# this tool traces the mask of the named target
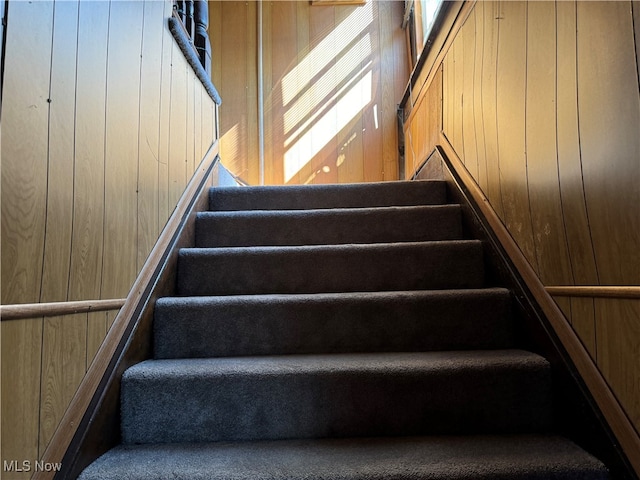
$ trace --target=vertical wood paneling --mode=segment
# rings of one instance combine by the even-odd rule
[[[181,183],[185,184],[204,148],[208,148],[216,130],[215,107],[178,49],[172,59],[175,42],[167,27],[173,2],[10,2],[4,91],[2,155],[2,304],[57,300],[87,300],[125,296],[137,270],[175,205],[169,203],[169,125],[182,132],[184,151],[179,157]],[[115,317],[116,312],[95,312],[87,314],[2,322],[2,459],[36,460],[44,449],[69,401]],[[181,125],[171,118],[171,98],[181,92],[184,102],[184,115],[180,115]],[[171,79],[172,61],[181,76]]]
[[[187,88],[186,84],[188,76],[187,66],[178,60],[182,55],[178,45],[174,43],[172,57],[170,112],[169,141],[168,176],[168,203],[170,212],[172,206],[176,204],[186,184],[187,154]]]
[[[7,13],[12,20],[7,26],[7,31],[2,114],[1,241],[2,273],[2,304],[39,301],[43,256],[46,203],[48,116],[48,107],[53,18],[53,3],[12,2]],[[36,458],[38,454],[38,420],[40,377],[40,350],[32,347],[42,343],[42,320],[21,320],[2,324],[1,340],[2,344],[1,380],[2,384],[2,460],[18,458]],[[30,35],[22,39],[20,34],[24,31],[30,31]],[[31,132],[29,142],[24,139],[24,132]],[[15,478],[29,478],[27,474]],[[25,63],[25,57],[33,60]]]
[[[556,93],[556,29],[555,4],[550,2],[532,2],[527,5],[527,71],[526,124],[527,182],[530,200],[536,256],[540,279],[546,284],[556,285],[573,284],[573,278],[564,227],[557,160]]]
[[[572,325],[593,359],[597,359],[596,332],[595,310],[594,299],[590,298],[576,298],[570,298],[572,317]]]
[[[474,91],[476,55],[476,34],[475,25],[476,21],[475,8],[468,18],[460,33],[462,45],[462,146],[464,154],[465,164],[467,168],[474,178],[478,179],[478,160],[476,140],[475,108]]]
[[[246,30],[247,26],[246,17],[247,7],[245,2],[221,1],[221,16],[224,20],[221,25],[222,33],[222,38],[225,42],[230,41],[237,47],[236,51],[225,48],[221,48],[219,55],[221,63],[226,67],[222,69],[220,88],[224,101],[220,108],[221,116],[221,132],[228,132],[227,141],[221,144],[221,157],[225,159],[225,164],[232,171],[238,175],[242,175],[247,156],[246,143],[246,118],[245,114],[247,90],[247,77],[245,55],[237,52],[247,52]]]
[[[395,97],[396,86],[394,81],[395,77],[387,72],[396,72],[396,53],[393,48],[385,48],[386,45],[393,45],[393,29],[391,24],[385,20],[394,16],[394,7],[388,2],[378,2],[378,11],[380,30],[379,34],[380,54],[380,90],[381,100],[390,96]],[[381,101],[378,107],[379,120],[382,131],[382,149],[381,154],[382,158],[383,180],[389,180],[397,179],[398,165],[398,155],[396,110],[390,102]],[[404,52],[400,52],[400,58],[405,58]]]
[[[408,77],[402,33],[399,24],[403,7],[397,2],[373,2],[360,6],[314,6],[307,2],[284,1],[280,2],[263,2],[263,81],[265,89],[265,183],[315,183],[380,180],[397,177],[397,131],[395,111]],[[226,64],[229,68],[213,74],[214,79],[221,77],[220,89],[224,101],[221,108],[222,124],[221,156],[234,173],[239,174],[246,169],[249,181],[257,178],[257,92],[255,2],[213,2],[211,27],[213,42],[221,56],[232,62],[239,57],[247,61]],[[223,30],[223,34],[214,38],[216,28]],[[383,9],[390,14],[383,16],[378,12]],[[359,111],[353,112],[356,103]]]
[[[330,35],[335,25],[335,8],[331,7],[326,7],[322,8],[309,8],[309,52],[315,51],[322,42],[327,42],[327,36]],[[338,142],[336,137],[330,139],[324,147],[320,151],[314,160],[316,171],[320,170],[313,179],[312,183],[323,183],[338,182],[338,178],[337,157],[336,153]],[[322,99],[319,93],[311,91],[311,102],[323,104]]]
[[[500,22],[500,38],[498,46],[497,75],[497,121],[501,179],[500,183],[504,213],[503,221],[532,266],[538,271],[534,245],[527,182],[527,162],[525,140],[525,113],[527,84],[526,75],[527,19],[526,15],[527,3],[514,1],[501,3]]]
[[[190,68],[186,67],[187,77],[185,81],[186,91],[186,97],[185,101],[186,105],[186,131],[185,135],[186,145],[186,152],[185,156],[186,160],[185,165],[185,185],[195,168],[195,147],[194,143],[195,137],[195,132],[194,113],[195,109],[194,102],[194,77]],[[183,187],[181,191],[185,188]]]
[[[136,193],[139,116],[140,74],[143,9],[144,3],[124,1],[111,3],[109,31],[107,78],[105,173],[105,221],[102,284],[101,298],[118,298],[126,295],[136,273],[137,248],[122,248],[121,245],[137,246],[137,197]]]
[[[44,323],[44,338],[42,356],[42,376],[40,396],[40,409],[39,458],[43,453],[50,440],[86,371],[86,356],[87,314],[79,314],[47,318]]]
[[[297,74],[290,76],[290,82],[283,84],[284,78],[297,63],[297,11],[296,2],[283,2],[274,2],[272,6],[271,19],[271,48],[272,89],[270,93],[272,104],[271,115],[269,120],[272,124],[273,162],[268,168],[272,170],[271,181],[277,184],[286,182],[286,171],[284,163],[285,149],[295,149],[295,147],[285,147],[289,128],[294,131],[294,128],[285,126],[285,109],[291,110],[291,104],[285,100],[285,89],[297,88],[299,79]],[[295,112],[289,114],[289,118],[294,118],[291,122],[295,124],[298,117]]]
[[[486,153],[487,184],[485,192],[493,207],[500,218],[504,218],[504,211],[500,183],[501,179],[499,167],[500,163],[497,124],[497,60],[500,19],[499,3],[495,2],[481,2],[476,8],[482,7],[485,11],[483,32],[484,32],[482,72],[482,103],[484,138]]]
[[[564,221],[574,280],[577,285],[594,285],[599,283],[596,267],[585,201],[583,182],[580,146],[578,115],[578,98],[576,40],[576,3],[571,1],[557,2],[557,107],[556,111],[557,121],[557,144],[558,168],[561,190]]]
[[[640,316],[640,300],[604,299],[595,299],[597,352],[597,364],[637,429],[640,429],[640,377],[638,373],[640,369]]]
[[[362,115],[356,115],[337,135],[339,157],[341,161],[338,167],[338,180],[342,183],[358,182],[364,180],[364,141],[363,137],[364,123]],[[361,15],[368,19],[372,8],[372,4],[366,4],[360,7],[346,6],[336,6],[336,22],[338,26],[352,14]],[[354,86],[344,96],[353,94],[353,100],[360,105],[364,103],[364,91]],[[349,118],[349,113],[339,108],[335,112],[339,123],[341,118]],[[340,72],[337,72],[336,84],[341,85]],[[369,24],[364,28],[368,32],[371,28]],[[340,56],[343,52],[336,52]],[[352,65],[357,68],[358,64]],[[361,61],[359,67],[363,66]]]
[[[16,2],[10,4],[8,14],[12,19],[7,28],[4,87],[2,111],[2,155],[3,159],[1,184],[2,196],[2,303],[39,302],[42,270],[44,237],[46,220],[47,178],[49,88],[53,26],[53,3],[38,3]],[[31,31],[31,35],[23,38],[19,35],[20,31]],[[24,132],[30,132],[30,141],[24,141]],[[20,158],[20,162],[5,160]]]
[[[41,375],[41,350],[36,347],[42,344],[42,319],[27,319],[1,323],[1,345],[2,351],[1,374],[2,387],[1,400],[2,427],[1,431],[2,451],[2,460],[25,459],[34,459],[38,457],[39,414]],[[16,474],[16,478],[29,478],[30,474]]]
[[[142,56],[140,90],[140,126],[138,140],[138,157],[137,188],[138,196],[137,255],[137,270],[141,268],[152,248],[158,236],[160,229],[158,215],[158,170],[160,154],[159,149],[160,107],[162,72],[162,56],[157,54],[159,45],[163,44],[164,2],[144,2],[144,18],[142,44]]]
[[[78,34],[75,128],[75,152],[73,229],[71,258],[69,280],[69,300],[95,299],[99,298],[102,273],[103,231],[104,207],[104,170],[107,50],[108,28],[110,8],[108,2],[81,2],[79,7]]]
[[[255,185],[259,183],[259,169],[258,126],[258,98],[257,57],[253,55],[246,55],[246,73],[247,77],[246,100],[246,117],[247,121],[246,150],[246,162],[243,167],[243,172],[242,177],[249,183]],[[247,7],[246,23],[247,41],[250,51],[257,51],[257,2],[248,2]]]
[[[477,179],[479,184],[483,191],[487,191],[488,186],[484,118],[483,99],[484,50],[485,3],[483,3],[475,9],[475,48],[474,57],[475,63],[474,67],[473,90],[473,107],[474,115],[473,122],[475,133],[476,148],[478,171]]]
[[[463,98],[464,76],[464,69],[463,50],[464,44],[462,40],[463,37],[459,37],[450,50],[452,57],[452,69],[453,77],[452,94],[453,98],[450,106],[451,110],[451,115],[452,129],[450,138],[454,147],[459,152],[464,152],[463,133]],[[462,155],[463,162],[465,157]]]
[[[174,40],[166,24],[166,18],[172,14],[172,2],[165,1],[165,21],[164,32],[162,40],[162,54],[160,106],[159,145],[158,178],[158,225],[161,230],[170,216],[171,208],[169,198],[169,172],[171,105],[172,79],[172,64],[174,48]]]
[[[640,218],[638,214],[640,167],[640,95],[637,52],[637,6],[629,2],[478,2],[475,6],[475,35],[473,95],[482,95],[481,115],[474,101],[474,120],[478,152],[482,150],[482,135],[486,154],[486,184],[483,179],[482,162],[475,173],[467,110],[463,103],[469,90],[466,84],[472,61],[468,59],[472,14],[455,37],[444,60],[443,130],[534,268],[546,285],[637,285],[640,281]],[[555,299],[616,393],[637,428],[640,424],[637,371],[640,348],[637,301],[612,299],[559,297]],[[420,117],[416,114],[407,130],[420,131]]]
[[[87,315],[87,327],[85,368],[87,371],[105,337],[108,330],[108,312],[89,312]]]
[[[381,19],[379,15],[379,2],[371,2],[373,20],[369,29],[370,43],[372,52],[381,52],[374,56],[370,55],[360,63],[363,69],[371,62],[371,82],[372,98],[363,113],[363,178],[364,182],[373,181],[378,181],[384,178],[383,136],[377,131],[381,128],[380,119],[382,103],[381,91],[382,73],[381,69],[382,55],[380,44]]]
[[[640,216],[637,209],[640,202],[640,190],[637,183],[640,178],[640,101],[637,68],[632,59],[636,57],[631,6],[630,2],[577,2],[579,119],[583,174],[586,201],[599,279],[602,284],[616,284],[631,285],[640,284]]]
[[[47,182],[47,204],[42,284],[40,291],[40,301],[45,302],[66,301],[68,292],[68,282],[60,281],[59,272],[68,272],[70,263],[73,214],[74,158],[74,129],[76,77],[76,61],[78,22],[78,1],[55,3],[49,101],[49,141]]]

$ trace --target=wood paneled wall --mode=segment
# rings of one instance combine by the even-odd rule
[[[216,135],[217,109],[186,61],[167,27],[172,1],[80,1],[9,2],[2,115],[2,304],[124,298],[190,177]],[[112,320],[113,312],[2,322],[2,460],[38,460]]]
[[[442,82],[434,79],[429,89],[429,103],[424,112],[442,110],[441,129],[542,281],[546,285],[640,285],[640,91],[639,86],[640,4],[626,1],[611,2],[573,1],[543,2],[477,2],[441,58]],[[584,343],[638,430],[640,428],[640,300],[630,299],[559,297],[555,299]],[[410,161],[416,166],[427,157],[421,149]],[[416,128],[411,122],[406,128],[416,143]],[[434,136],[433,125],[420,133],[427,138]],[[442,91],[442,105],[434,103]]]
[[[265,151],[264,176],[267,184],[349,182],[397,179],[398,164],[396,109],[410,75],[403,31],[400,27],[403,14],[403,1],[370,1],[360,6],[313,5],[307,1],[286,0],[262,3],[262,22],[264,110]],[[230,170],[252,184],[259,184],[258,91],[258,6],[256,1],[223,1],[210,1],[210,35],[214,60],[213,79],[224,100],[221,109],[221,155]]]

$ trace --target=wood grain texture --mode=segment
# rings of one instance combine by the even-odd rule
[[[43,332],[42,373],[40,389],[39,440],[39,457],[43,454],[86,371],[87,323],[87,314],[77,314],[60,317],[52,317],[45,319]]]
[[[403,34],[396,21],[402,16],[402,5],[392,1],[372,2],[359,6],[343,5],[314,8],[307,2],[284,1],[280,2],[263,2],[263,72],[265,116],[265,183],[320,183],[388,179],[397,177],[397,128],[395,109],[408,76]],[[211,26],[213,42],[223,58],[247,60],[232,64],[225,70],[212,74],[221,78],[221,91],[224,101],[221,107],[222,122],[221,143],[222,155],[232,171],[245,179],[256,178],[257,112],[256,107],[256,17],[253,2],[222,1],[212,3],[212,24],[229,33],[216,37]],[[382,9],[390,15],[379,15]]]
[[[543,284],[572,284],[574,280],[565,232],[557,159],[556,90],[556,17],[555,4],[548,2],[532,2],[527,4],[527,59],[526,134],[527,180],[533,229],[533,237],[539,276]]]
[[[637,451],[638,439],[625,424],[625,414],[632,418],[637,431],[638,405],[632,398],[637,392],[637,383],[630,372],[637,369],[637,338],[627,319],[638,318],[637,312],[626,303],[636,299],[640,270],[638,255],[640,243],[638,221],[640,164],[639,141],[640,98],[637,52],[637,6],[631,2],[476,2],[474,61],[467,59],[471,16],[460,31],[453,27],[450,40],[435,65],[425,65],[426,70],[443,67],[443,141],[451,145],[468,175],[479,187],[483,201],[497,214],[509,235],[503,241],[515,240],[528,262],[522,268],[535,273],[534,284],[545,283],[556,301],[544,307],[554,316],[563,312],[587,352],[602,371],[625,410],[617,410],[608,391],[592,391],[602,404],[613,406],[607,417],[628,451]],[[482,134],[486,156],[486,184],[480,160],[477,175],[473,170],[472,140],[468,135],[468,116],[463,104],[470,91],[483,101],[473,104],[477,151],[482,151]],[[419,115],[410,117],[405,131],[424,131]],[[473,90],[464,87],[473,64]],[[603,386],[600,380],[586,380],[597,390]],[[592,366],[583,365],[586,375],[593,375]],[[556,319],[559,330],[568,326]],[[637,470],[640,458],[632,455]],[[614,354],[618,342],[625,345]],[[414,146],[425,140],[413,138]]]
[[[160,230],[158,215],[158,179],[160,132],[161,104],[162,56],[157,54],[157,46],[163,43],[164,2],[145,2],[142,43],[140,83],[140,124],[138,136],[138,157],[137,188],[138,200],[136,268],[139,270],[151,250]]]
[[[124,248],[120,245],[137,245],[137,170],[138,142],[141,52],[143,17],[143,2],[112,2],[109,27],[106,106],[105,189],[105,220],[101,298],[117,298],[125,296],[135,278],[136,270],[137,248]]]
[[[112,310],[120,308],[124,301],[123,299],[110,299],[108,300],[90,300],[59,302],[26,304],[0,305],[0,310],[2,321],[14,320],[21,319],[69,315],[86,312]]]
[[[168,202],[169,212],[176,203],[186,184],[187,178],[187,93],[188,65],[182,59],[182,54],[178,46],[174,43],[172,55],[171,84],[169,142],[168,173]]]
[[[221,117],[221,130],[224,140],[221,145],[221,154],[229,168],[240,176],[243,172],[247,159],[247,128],[245,115],[247,92],[247,77],[245,55],[254,59],[253,55],[245,54],[247,51],[247,8],[246,2],[222,1],[220,9],[221,23],[222,38],[225,43],[219,47],[219,56],[221,64],[226,66],[221,71],[220,93],[224,100],[220,107]],[[226,42],[231,42],[233,49],[226,48]]]
[[[634,299],[623,300],[599,298],[594,300],[597,347],[597,364],[629,416],[637,431],[640,432],[640,378],[637,374],[640,370],[640,317],[640,299]]]
[[[382,99],[396,97],[394,77],[387,72],[397,72],[396,64],[403,58],[402,51],[397,59],[393,48],[393,27],[383,19],[387,18],[393,18],[397,9],[394,5],[388,2],[378,2],[378,15],[380,19],[380,32],[379,37],[380,47],[380,69],[381,75],[380,94]],[[397,124],[392,123],[391,119],[396,118],[396,110],[390,102],[382,101],[379,108],[382,119],[380,127],[382,131],[382,166],[384,180],[398,180],[398,151]]]
[[[488,181],[485,136],[485,129],[483,101],[484,73],[485,34],[484,30],[485,24],[485,6],[483,2],[474,9],[475,15],[475,40],[473,88],[473,109],[474,115],[473,122],[475,133],[477,163],[478,173],[476,177],[480,186],[484,191],[488,191]]]
[[[498,45],[497,76],[497,122],[498,136],[500,183],[504,213],[503,221],[534,269],[538,271],[533,235],[527,181],[526,134],[525,112],[526,104],[526,48],[527,44],[526,31],[527,22],[526,13],[527,4],[523,2],[505,2],[500,4],[500,37]]]
[[[79,3],[75,0],[55,5],[53,22],[54,26],[51,64],[49,116],[47,191],[47,202],[42,284],[40,290],[40,302],[67,301],[68,293],[68,276],[66,283],[59,272],[68,272],[70,263],[74,194],[74,164],[76,95],[76,59]]]
[[[96,360],[91,363],[90,367],[79,388],[71,400],[70,404],[43,456],[44,461],[55,462],[61,461],[93,395],[97,388],[138,306],[146,300],[145,293],[160,270],[157,265],[163,258],[172,241],[173,237],[205,177],[210,173],[213,162],[219,154],[219,149],[217,141],[208,151],[205,157],[196,170],[174,210],[167,226],[162,232],[143,268],[137,277],[129,295],[123,307],[119,312],[107,334],[106,338],[96,354]],[[43,473],[35,478],[49,478]]]
[[[638,427],[631,422],[630,418],[634,418],[635,412],[628,413],[623,408],[611,387],[606,382],[601,368],[589,354],[584,344],[579,338],[556,303],[546,291],[537,274],[518,246],[500,218],[496,214],[482,191],[463,165],[454,148],[443,134],[441,138],[442,148],[465,187],[478,206],[496,236],[544,313],[586,385],[636,472],[640,471],[640,437],[638,433]],[[611,371],[617,371],[614,366]],[[634,356],[631,361],[636,361]],[[625,368],[624,373],[629,372]]]
[[[462,68],[462,144],[463,156],[466,166],[474,178],[478,178],[478,157],[476,137],[475,106],[475,91],[474,84],[475,80],[476,54],[476,8],[471,13],[460,32],[458,41],[461,42]]]
[[[171,81],[172,53],[175,42],[165,22],[173,9],[172,2],[12,2],[8,25],[3,114],[2,235],[2,293],[3,313],[8,305],[53,300],[88,300],[124,296],[175,204],[169,202],[169,133],[172,92],[183,92],[189,115],[177,129],[192,130],[189,164],[182,155],[181,176],[185,185],[202,153],[211,143],[217,129],[215,108],[180,53],[172,61],[184,71],[184,81]],[[82,373],[90,363],[115,316],[112,311],[61,317],[57,320],[14,320],[2,323],[2,375],[3,393],[2,419],[3,445],[15,445],[2,453],[34,461],[43,450]],[[200,153],[196,147],[197,131],[209,131],[199,137]]]
[[[2,350],[1,375],[1,410],[2,426],[1,430],[2,452],[2,461],[18,459],[30,460],[38,458],[39,450],[39,418],[41,375],[41,349],[31,347],[42,344],[43,319],[29,319],[1,323],[1,346]],[[22,474],[15,472],[18,479],[29,478],[31,473]]]
[[[499,3],[495,2],[479,2],[476,7],[484,9],[484,24],[483,28],[484,38],[483,44],[482,81],[482,102],[483,122],[486,162],[487,183],[485,192],[500,218],[504,218],[504,209],[502,200],[499,151],[497,121],[497,61],[500,21]]]
[[[576,45],[576,2],[567,1],[556,3],[557,19],[557,106],[556,114],[557,128],[557,148],[558,168],[565,228],[574,281],[577,284],[598,284],[598,276],[585,201],[582,170],[580,138],[578,118],[578,95]]]
[[[53,3],[39,3],[15,2],[10,4],[8,14],[12,19],[7,28],[2,115],[2,176],[1,180],[2,278],[2,304],[39,301],[42,272],[46,217],[49,102],[49,96],[53,26]],[[24,37],[19,33],[31,30],[31,35]]]
[[[640,203],[640,190],[637,183],[640,178],[640,101],[632,14],[630,2],[577,2],[577,41],[580,138],[585,197],[600,284],[640,285],[640,218],[638,207]]]
[[[102,273],[102,260],[104,229],[104,195],[105,191],[104,174],[107,48],[110,5],[105,2],[81,2],[79,7],[77,63],[75,129],[75,151],[73,227],[68,300],[94,299],[99,298]]]
[[[158,159],[158,225],[161,230],[170,216],[171,208],[169,200],[169,173],[171,106],[172,86],[172,61],[174,49],[174,39],[166,23],[168,17],[172,15],[172,3],[165,1],[164,22],[164,27],[162,41],[162,54],[160,105],[160,113]]]

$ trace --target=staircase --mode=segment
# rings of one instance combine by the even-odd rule
[[[463,238],[460,206],[446,204],[446,184],[438,180],[326,186],[219,188],[210,191],[210,211],[198,213],[195,248],[180,250],[176,297],[157,300],[154,323],[154,358],[129,368],[122,378],[121,414],[122,443],[89,466],[80,477],[84,480],[129,479],[336,479],[608,479],[607,468],[572,442],[554,434],[550,363],[536,354],[518,349],[511,318],[509,290],[485,285],[482,243]]]

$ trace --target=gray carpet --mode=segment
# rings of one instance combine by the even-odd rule
[[[460,206],[446,204],[446,184],[440,181],[292,187],[215,188],[210,191],[210,211],[197,214],[195,247],[180,250],[175,297],[158,299],[155,309],[154,358],[129,368],[123,375],[121,393],[122,444],[91,464],[81,476],[83,480],[132,479],[277,479],[282,480],[381,479],[605,479],[608,472],[603,464],[570,441],[554,434],[554,397],[551,366],[543,357],[519,348],[514,331],[510,291],[486,283],[482,242],[463,238]]]
[[[565,439],[555,436],[531,435],[503,435],[505,436],[423,437],[301,440],[262,442],[141,445],[119,447],[99,460],[83,475],[82,479],[121,480],[301,480],[468,480],[604,480],[608,475],[601,463]]]

